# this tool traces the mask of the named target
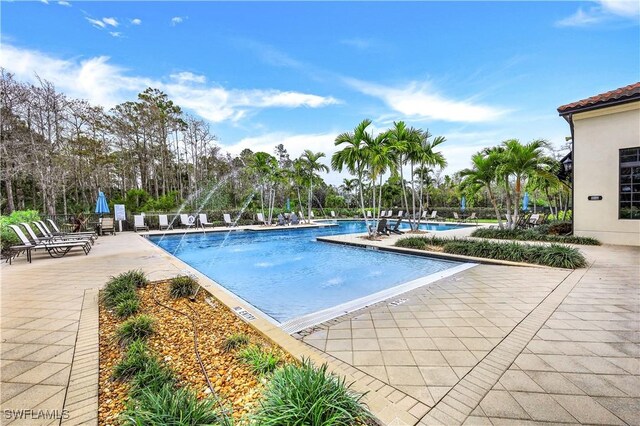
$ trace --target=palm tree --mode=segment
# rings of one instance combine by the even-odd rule
[[[380,200],[381,202],[382,178],[388,169],[394,169],[395,162],[390,154],[390,147],[387,132],[380,134],[374,138],[368,137],[364,139],[364,144],[362,148],[366,161],[370,175],[372,186],[372,199],[374,211],[377,209],[375,230],[379,216],[381,207]],[[378,197],[380,201],[376,204],[376,179],[380,178],[380,193]]]
[[[273,205],[275,196],[275,191],[272,185],[275,179],[275,174],[278,168],[278,162],[273,156],[265,152],[257,152],[251,158],[248,165],[251,171],[257,176],[261,192],[261,211],[264,216],[264,201],[265,191],[268,190],[269,204],[268,208],[269,212],[269,224],[272,218]]]
[[[416,142],[415,134],[413,134],[403,121],[393,122],[393,128],[387,131],[392,157],[396,163],[396,168],[400,173],[400,180],[402,187],[402,192],[405,210],[408,211],[409,209],[405,183],[403,175],[403,166],[406,161],[406,154],[411,151],[411,144]]]
[[[357,187],[357,179],[352,179],[344,178],[342,184],[340,188],[343,192],[344,193],[348,195],[349,202],[347,206],[351,207],[351,204],[353,192]]]
[[[321,152],[313,153],[312,151],[307,149],[300,157],[304,168],[306,177],[308,180],[309,189],[308,208],[308,214],[307,218],[310,222],[313,196],[313,180],[320,177],[315,173],[320,171],[328,172],[329,168],[325,165],[319,162],[319,158],[325,157],[325,153]]]
[[[473,167],[462,170],[460,174],[463,178],[462,185],[462,189],[468,189],[472,194],[483,188],[487,190],[498,221],[499,227],[503,228],[502,221],[496,198],[494,194],[492,186],[496,181],[498,176],[497,173],[499,158],[495,152],[480,151],[472,156],[472,161]]]
[[[435,147],[445,142],[447,138],[439,136],[430,141],[431,134],[427,131],[416,130],[413,136],[417,138],[416,143],[411,145],[412,150],[409,155],[411,162],[412,177],[415,176],[416,170],[414,170],[414,165],[418,164],[420,172],[419,177],[420,186],[418,220],[418,226],[423,210],[422,199],[423,183],[425,178],[423,174],[426,169],[428,178],[429,167],[438,167],[442,168],[446,167],[447,162],[442,153],[438,151],[434,151]],[[412,204],[415,213],[415,196],[414,194]],[[412,193],[415,194],[414,187],[412,178]]]
[[[366,130],[371,123],[371,120],[365,119],[355,127],[353,132],[346,132],[341,134],[336,137],[335,142],[336,146],[345,145],[342,150],[335,152],[332,157],[331,162],[332,168],[340,172],[345,168],[352,174],[356,176],[360,195],[360,205],[363,217],[367,221],[364,201],[363,178],[366,161],[365,155],[361,149],[364,140],[371,137]]]
[[[518,222],[518,213],[520,202],[520,197],[523,185],[528,177],[534,174],[546,161],[543,149],[548,146],[548,142],[544,140],[535,140],[523,145],[516,138],[502,142],[505,148],[503,172],[513,176],[515,180],[515,190],[514,217],[512,227]]]

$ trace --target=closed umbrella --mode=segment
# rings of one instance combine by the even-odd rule
[[[461,211],[465,211],[466,207],[466,199],[464,195],[461,200]]]
[[[525,192],[523,199],[522,205],[522,209],[523,211],[527,211],[528,210],[529,198],[528,192]]]
[[[102,191],[99,191],[98,197],[96,202],[95,213],[101,215],[106,213],[110,213],[110,211],[107,202],[106,197]]]

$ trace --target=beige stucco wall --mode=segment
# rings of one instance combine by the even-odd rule
[[[619,149],[640,146],[640,102],[625,104],[577,114],[573,115],[574,127],[574,231],[575,235],[595,237],[606,244],[633,245],[640,245],[640,220],[618,220],[619,158]],[[603,201],[588,201],[589,195],[602,195]]]

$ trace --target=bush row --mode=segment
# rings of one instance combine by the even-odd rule
[[[570,235],[557,235],[544,233],[537,229],[498,229],[480,228],[473,231],[472,236],[481,238],[498,239],[526,241],[537,241],[552,242],[587,245],[598,245],[602,244],[597,239],[589,237],[582,237]]]
[[[573,269],[585,267],[587,263],[585,258],[577,249],[557,244],[545,245],[527,245],[514,242],[510,243],[501,243],[489,241],[481,241],[450,239],[446,239],[435,237],[407,237],[396,242],[396,246],[416,249],[427,250],[429,246],[439,246],[446,253],[475,257],[537,264],[554,267]]]

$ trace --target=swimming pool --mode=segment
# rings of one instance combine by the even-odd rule
[[[366,228],[363,222],[340,222],[337,226],[300,229],[292,228],[264,231],[238,231],[179,235],[151,236],[149,240],[180,259],[269,316],[279,324],[294,322],[305,324],[321,321],[348,311],[354,301],[368,298],[373,294],[384,292],[379,296],[388,296],[393,289],[402,284],[412,283],[417,287],[425,277],[438,273],[448,275],[460,269],[463,264],[456,262],[370,250],[316,241],[316,237],[361,232]],[[325,313],[301,322],[296,320],[319,312]]]

